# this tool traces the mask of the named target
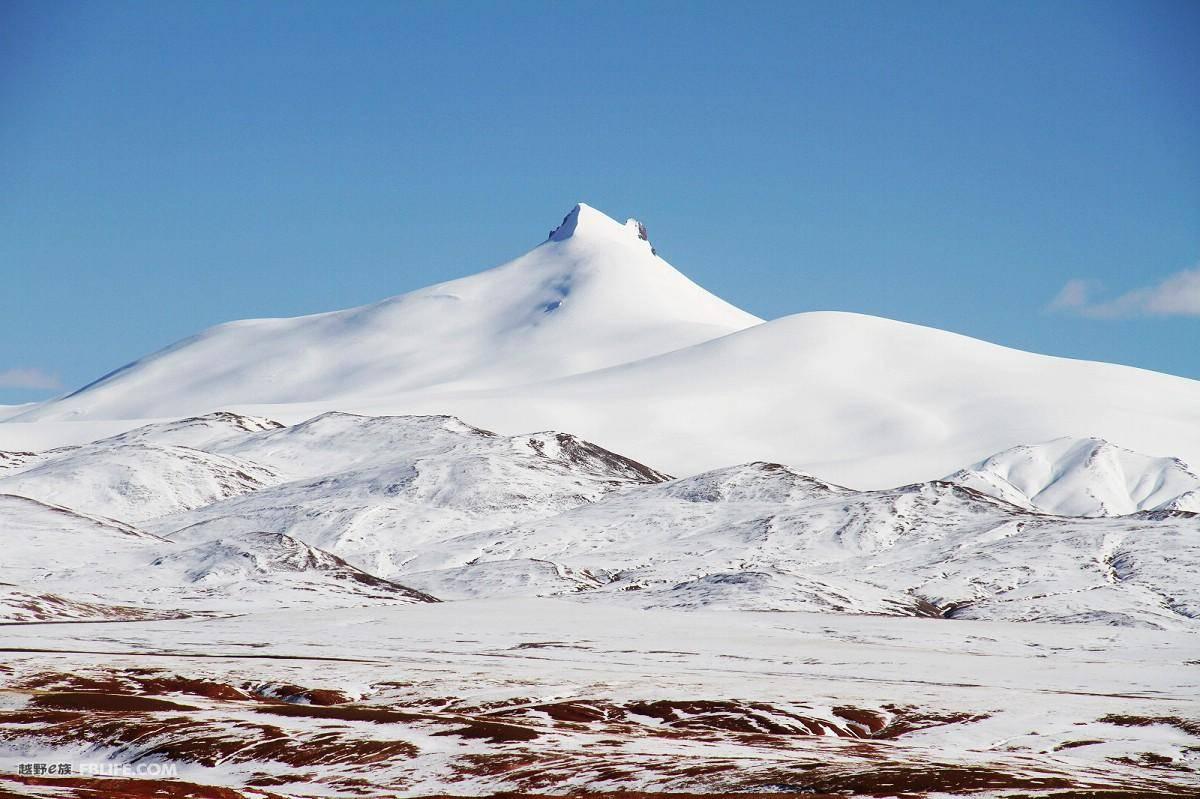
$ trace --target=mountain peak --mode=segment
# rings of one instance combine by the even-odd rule
[[[1116,516],[1163,508],[1191,509],[1194,500],[1187,496],[1200,489],[1200,478],[1177,458],[1151,456],[1123,448],[1099,437],[1060,437],[1041,443],[1016,446],[993,455],[948,477],[948,481],[969,487],[1027,509],[1067,516]]]
[[[357,410],[355,397],[386,397],[418,390],[450,391],[524,385],[627,363],[692,346],[762,322],[704,290],[653,253],[640,222],[619,222],[582,202],[574,206],[547,241],[501,266],[356,308],[290,319],[245,320],[216,326],[119,369],[67,397],[25,411],[25,422],[38,418],[82,418],[157,419],[202,414],[221,408],[316,402],[304,419],[324,410]],[[233,425],[209,421],[172,439],[187,445]],[[269,420],[241,424],[271,427]]]
[[[632,218],[623,224],[585,203],[577,203],[557,227],[550,232],[548,241],[561,242],[577,238],[598,238],[645,242],[648,247],[649,242],[645,226],[640,222]]]

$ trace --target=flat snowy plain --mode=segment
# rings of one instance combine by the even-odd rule
[[[9,628],[3,735],[10,741],[0,763],[96,761],[181,763],[181,780],[289,796],[486,794],[499,790],[539,791],[600,790],[815,792],[882,796],[941,794],[1116,796],[1182,796],[1196,793],[1195,773],[1180,767],[1197,744],[1195,678],[1200,649],[1193,634],[1075,625],[907,619],[802,613],[636,611],[554,599],[508,599],[378,608],[266,613],[216,619]],[[141,708],[133,698],[123,712],[72,713],[81,694],[167,699],[171,706]]]
[[[227,323],[134,362],[63,398],[0,410],[0,795],[56,797],[364,797],[625,791],[754,795],[1200,797],[1200,475],[1200,383],[1141,370],[1021,353],[949,333],[846,313],[807,313],[764,323],[706,292],[656,256],[636,221],[623,225],[582,204],[535,250],[499,268],[355,309],[307,317]],[[71,776],[22,773],[50,762],[72,764]],[[129,772],[82,776],[91,767]]]

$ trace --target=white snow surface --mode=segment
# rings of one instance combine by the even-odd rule
[[[1200,638],[1186,633],[1071,625],[740,612],[641,611],[548,599],[496,599],[384,607],[243,614],[227,618],[9,627],[0,714],[13,719],[0,743],[0,785],[24,796],[80,797],[56,786],[36,795],[11,779],[21,762],[174,763],[186,781],[226,787],[247,798],[261,796],[264,774],[275,778],[268,791],[286,797],[489,795],[501,790],[540,793],[625,790],[890,796],[1054,797],[1059,790],[1163,799],[1196,795],[1199,704],[1194,689]],[[48,690],[88,690],[89,681],[136,696],[151,693],[190,709],[147,714],[78,714],[65,723],[19,723],[23,708]],[[529,736],[497,740],[462,737],[463,730],[480,724]],[[313,689],[343,693],[341,703],[312,707],[306,698]],[[217,699],[188,687],[216,685],[235,699]],[[406,747],[392,755],[364,757],[387,745]]]
[[[291,427],[219,412],[210,416],[156,424],[82,446],[30,454],[0,477],[0,488],[41,509],[37,515],[9,520],[10,535],[36,543],[25,559],[43,566],[59,595],[162,608],[176,587],[190,603],[196,586],[220,586],[214,607],[239,592],[264,599],[285,586],[297,558],[321,573],[331,558],[366,575],[358,583],[391,581],[446,599],[560,595],[627,606],[748,610],[799,610],[1069,622],[1194,629],[1200,616],[1200,516],[1187,510],[1193,486],[1177,463],[1124,452],[1096,440],[1057,441],[1004,453],[944,480],[859,492],[776,463],[752,462],[677,479],[564,432],[499,436],[449,416],[375,417],[329,412]],[[93,574],[77,569],[62,572],[40,538],[27,539],[47,515],[44,503],[71,504],[60,513],[112,518],[153,541],[121,564],[102,557]],[[1034,507],[1039,491],[1012,497],[982,479],[1021,455],[1079,466],[1048,471],[1057,476],[1054,508]],[[1120,485],[1127,504],[1136,496],[1147,508],[1113,518],[1060,515],[1066,510],[1095,511],[1096,488]],[[1086,466],[1096,460],[1122,464],[1118,484]],[[347,596],[331,590],[323,601],[363,600],[358,589]],[[206,449],[157,443],[182,437]],[[132,591],[96,588],[98,576]],[[1070,455],[1098,451],[1103,459]]]
[[[566,434],[546,433],[502,438],[449,417],[368,417],[329,413],[290,428],[253,434],[219,443],[215,449],[266,464],[296,479],[270,488],[157,519],[149,526],[180,541],[201,541],[228,531],[268,530],[288,534],[335,553],[381,577],[396,575],[415,547],[435,543],[447,535],[560,512],[628,486],[663,480],[667,476]]]
[[[1036,355],[929,328],[857,314],[817,311],[786,317],[678,351],[603,370],[529,386],[500,390],[405,396],[384,402],[364,401],[358,411],[379,413],[410,405],[406,412],[451,412],[493,429],[563,428],[671,473],[683,475],[757,459],[781,462],[854,488],[882,488],[938,477],[1012,446],[1062,437],[1098,437],[1139,452],[1200,463],[1200,382],[1123,366]]]
[[[36,403],[31,402],[13,405],[6,405],[0,404],[0,420],[6,419],[24,412],[32,408]]]
[[[1061,438],[1036,445],[1013,447],[945,478],[1022,507],[1065,516],[1119,516],[1145,510],[1170,509],[1200,512],[1200,479],[1179,458],[1154,458],[1115,446],[1101,439],[1079,439]]]
[[[429,541],[393,556],[407,565],[396,579],[434,593],[439,583],[451,583],[456,595],[484,596],[517,594],[511,572],[521,563],[530,571],[526,594],[576,594],[584,599],[644,607],[831,611],[1096,623],[1193,629],[1200,614],[1200,595],[1192,585],[1200,567],[1200,522],[1194,514],[1164,512],[1113,519],[1060,518],[1026,511],[950,483],[932,482],[883,491],[857,492],[837,488],[774,464],[755,463],[620,492],[554,516]],[[598,581],[594,586],[533,579],[549,564]],[[497,583],[496,564],[505,564],[504,583]]]
[[[278,482],[279,478],[273,470],[248,461],[189,448],[139,443],[121,444],[99,443],[52,452],[18,467],[0,471],[0,493],[16,494],[80,509],[92,514],[140,522],[168,514],[206,505]]]
[[[0,582],[16,583],[32,590],[51,573],[77,573],[85,576],[99,564],[128,563],[143,559],[159,545],[167,545],[166,541],[126,523],[75,511],[64,507],[10,494],[0,494],[0,530],[4,554]]]
[[[287,607],[333,607],[432,601],[430,597],[362,572],[335,556],[278,533],[259,532],[225,536],[191,546],[168,541],[124,523],[80,513],[20,496],[0,494],[0,525],[5,553],[0,570],[0,612],[5,620],[26,621],[30,619],[127,618],[136,615],[167,615]]]

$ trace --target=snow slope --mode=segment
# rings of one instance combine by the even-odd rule
[[[259,610],[286,607],[338,607],[435,601],[425,594],[363,572],[339,558],[284,535],[263,532],[226,536],[193,546],[178,544],[118,521],[91,516],[17,495],[0,494],[0,532],[5,554],[0,563],[0,621],[119,619],[166,617],[185,614]]]
[[[4,556],[0,563],[0,582],[16,583],[27,589],[41,588],[41,583],[51,574],[77,573],[85,576],[99,567],[114,564],[120,567],[149,560],[160,546],[170,545],[165,540],[122,522],[78,512],[65,507],[11,494],[0,494],[0,533]]]
[[[1132,450],[1200,464],[1200,382],[1123,366],[1036,355],[929,328],[859,314],[815,312],[785,317],[679,351],[595,372],[503,391],[404,396],[362,406],[365,413],[408,405],[412,412],[452,412],[495,430],[517,430],[547,426],[567,430],[674,474],[688,474],[755,459],[779,461],[853,488],[881,488],[938,477],[1015,445],[1061,437],[1100,437]]]
[[[71,395],[22,414],[20,420],[78,418],[131,419],[205,413],[237,403],[287,403],[389,394],[438,386],[475,387],[516,385],[595,369],[676,349],[753,325],[760,321],[704,291],[651,252],[650,243],[639,238],[636,223],[622,225],[582,203],[575,207],[547,242],[504,266],[358,308],[291,319],[244,320],[217,326],[119,369]]]
[[[773,464],[754,463],[622,492],[560,514],[430,542],[400,556],[415,573],[401,573],[396,579],[429,591],[472,597],[567,594],[640,607],[828,611],[1114,624],[1193,629],[1200,616],[1200,594],[1193,576],[1200,571],[1200,516],[1163,511],[1116,519],[1061,518],[1029,512],[966,488],[939,481],[865,493],[840,489]],[[514,572],[524,567],[524,587]]]
[[[23,404],[9,405],[0,404],[0,420],[6,419],[24,412],[32,408],[37,403],[21,403]]]
[[[1200,479],[1176,458],[1153,458],[1093,438],[1083,439],[1060,438],[1042,444],[1014,447],[945,478],[1028,509],[1066,516],[1116,516],[1163,508],[1200,512]]]
[[[328,606],[426,602],[435,601],[433,597],[363,572],[335,556],[278,533],[257,532],[207,541],[194,547],[179,547],[153,560],[145,571],[158,583],[204,593],[262,597],[262,605],[269,607],[301,607],[312,604]]]
[[[132,606],[119,599],[124,585],[136,585],[140,581],[131,575],[164,547],[173,547],[170,542],[119,521],[79,513],[64,507],[14,495],[0,494],[0,544],[4,551],[0,561],[0,621],[77,620],[152,618],[175,615],[175,607],[149,608]]]
[[[155,520],[151,529],[170,534],[173,540],[197,542],[232,532],[267,531],[283,532],[338,555],[383,578],[395,574],[404,562],[396,555],[453,534],[559,512],[631,486],[662,481],[668,476],[566,434],[552,432],[506,438],[472,427],[452,417],[364,417],[345,414],[326,414],[293,427],[249,435],[219,444],[216,449],[278,469],[296,480]]]
[[[30,464],[0,472],[0,493],[16,494],[63,505],[92,514],[138,523],[171,513],[208,505],[216,501],[252,491],[280,480],[273,470],[244,460],[183,447],[137,443],[121,444],[99,443],[53,452]]]

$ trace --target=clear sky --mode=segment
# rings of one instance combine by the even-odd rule
[[[702,2],[423,3],[5,2],[0,19],[0,403],[47,397],[212,324],[236,318],[293,315],[352,306],[495,265],[533,247],[576,201],[644,221],[661,255],[710,290],[764,318],[817,309],[852,310],[931,325],[1026,349],[1124,363],[1200,378],[1200,2]]]

